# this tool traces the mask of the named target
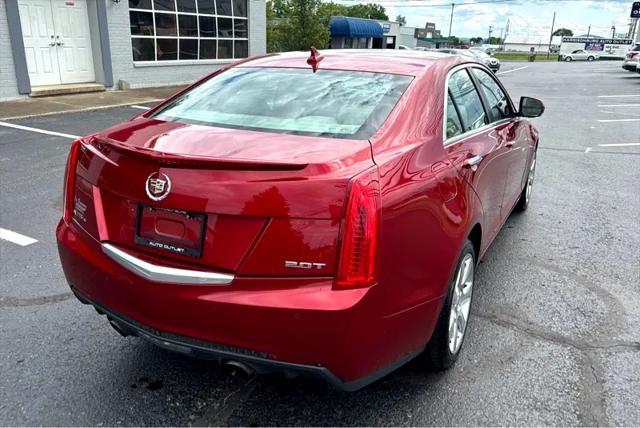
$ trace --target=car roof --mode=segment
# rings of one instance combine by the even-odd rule
[[[324,57],[317,67],[321,69],[362,71],[417,76],[424,74],[427,69],[436,63],[446,62],[453,65],[461,61],[456,57],[441,53],[409,50],[375,49],[328,49],[319,52]],[[310,54],[309,52],[288,52],[265,55],[245,62],[239,66],[246,67],[272,67],[295,68],[310,68],[306,61]]]

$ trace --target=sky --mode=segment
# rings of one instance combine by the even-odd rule
[[[488,37],[490,25],[493,29],[492,36],[500,36],[509,19],[509,34],[514,38],[524,38],[530,40],[541,39],[543,43],[549,41],[553,13],[556,12],[555,28],[570,28],[576,35],[587,34],[589,25],[591,25],[590,34],[611,37],[613,24],[616,28],[616,33],[627,33],[632,1],[626,0],[601,0],[597,1],[567,0],[365,0],[361,2],[374,2],[384,6],[391,21],[399,14],[406,16],[407,26],[424,27],[425,22],[434,22],[444,36],[448,36],[451,3],[460,3],[454,7],[452,34],[459,37]],[[334,0],[335,2],[345,4],[355,4],[357,0]]]

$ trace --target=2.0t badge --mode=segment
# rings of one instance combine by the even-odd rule
[[[155,201],[160,201],[167,197],[170,191],[171,187],[171,182],[168,176],[159,172],[155,172],[150,174],[146,181],[145,189],[147,194],[149,198]]]

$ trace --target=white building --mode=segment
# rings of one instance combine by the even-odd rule
[[[503,45],[504,47],[504,51],[519,52],[529,52],[533,47],[535,52],[545,53],[549,51],[549,36],[544,37],[540,36],[538,37],[509,35]],[[553,36],[551,43],[551,47],[559,47],[562,38],[559,36]]]
[[[0,4],[0,100],[22,97],[37,93],[39,89],[52,87],[64,90],[73,84],[90,84],[82,86],[96,90],[113,89],[120,87],[141,87],[188,83],[236,59],[266,52],[266,13],[264,0],[2,0]]]
[[[415,32],[416,28],[414,27],[401,26],[399,29],[398,41],[398,45],[402,45],[414,49],[417,47],[417,39],[415,36]]]

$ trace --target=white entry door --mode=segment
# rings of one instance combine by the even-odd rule
[[[28,69],[32,86],[90,82],[95,81],[87,6],[87,0],[18,0]]]
[[[87,6],[86,0],[51,0],[53,9],[54,26],[56,31],[56,41],[61,83],[71,83],[90,82],[95,80]]]
[[[18,4],[27,65],[30,81],[32,86],[44,85],[61,84],[55,40],[55,33],[50,0],[20,0]]]

